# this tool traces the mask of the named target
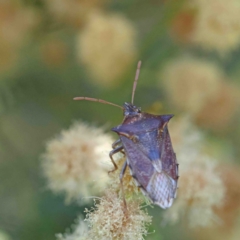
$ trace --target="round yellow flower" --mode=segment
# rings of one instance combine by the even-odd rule
[[[212,98],[218,94],[218,90],[220,87],[221,80],[223,79],[223,74],[221,70],[214,64],[210,62],[188,57],[178,59],[167,64],[161,76],[161,80],[163,80],[167,91],[168,96],[172,103],[181,109],[193,114],[197,112]]]
[[[116,14],[109,15],[98,12],[96,12],[89,17],[89,20],[81,33],[80,31],[77,41],[77,52],[80,62],[86,66],[92,76],[92,80],[93,80],[100,85],[107,86],[117,85],[116,79],[120,77],[133,61],[136,56],[136,31],[132,24],[124,16]]]
[[[47,7],[50,13],[56,20],[57,21],[69,24],[75,27],[79,27],[83,25],[91,11],[104,5],[108,0],[45,0],[46,4]]]

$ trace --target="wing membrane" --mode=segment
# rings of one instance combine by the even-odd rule
[[[155,171],[155,172],[150,180],[146,189],[150,197],[154,204],[158,205],[163,208],[167,208],[171,206],[175,197],[176,187],[176,182],[167,175],[166,173],[162,172],[160,173]]]

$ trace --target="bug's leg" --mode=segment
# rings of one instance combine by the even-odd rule
[[[119,176],[120,180],[122,194],[124,205],[124,209],[127,210],[127,206],[124,192],[123,183],[123,177],[125,173],[127,166],[127,161],[125,161],[122,168]]]
[[[118,145],[121,143],[121,139],[116,140],[112,145],[112,147],[114,150],[117,146]]]
[[[114,160],[113,159],[113,155],[123,150],[123,146],[120,146],[116,148],[111,151],[110,150],[109,156],[114,166],[114,167],[115,168],[107,173],[111,173],[118,169],[118,168]]]
[[[123,148],[120,152],[125,156],[125,153]]]
[[[112,145],[112,147],[114,150],[117,146],[118,145],[122,144],[121,143],[121,139],[116,140]],[[120,152],[125,156],[125,153],[123,148]]]

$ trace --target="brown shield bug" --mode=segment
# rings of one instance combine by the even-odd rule
[[[139,61],[133,86],[131,103],[124,102],[123,107],[100,99],[84,97],[77,97],[73,100],[85,100],[98,102],[119,107],[123,110],[124,116],[122,124],[111,129],[119,135],[118,140],[112,144],[113,150],[108,153],[115,168],[113,171],[117,169],[117,166],[113,159],[113,155],[121,151],[126,155],[126,160],[122,168],[120,175],[120,180],[123,193],[123,187],[122,180],[126,169],[128,166],[135,183],[150,200],[154,204],[158,205],[164,209],[170,207],[176,197],[178,176],[178,165],[175,154],[173,150],[167,124],[174,115],[155,115],[143,112],[142,112],[140,108],[133,105],[134,96],[140,71],[141,61]]]

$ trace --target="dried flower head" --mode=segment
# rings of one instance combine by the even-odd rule
[[[134,59],[136,55],[136,43],[135,38],[136,32],[131,23],[124,17],[117,14],[108,15],[98,12],[96,12],[90,16],[85,28],[83,30],[79,35],[77,40],[78,56],[81,62],[85,64],[89,71],[92,75],[94,80],[100,85],[108,86],[116,84],[116,79],[120,77],[129,65]]]
[[[240,222],[240,217],[239,213],[240,207],[240,169],[238,165],[231,164],[221,164],[217,167],[219,171],[224,183],[226,191],[226,196],[222,205],[214,209],[215,213],[220,217],[221,221],[220,225],[215,225],[202,231],[201,229],[194,229],[193,233],[193,239],[200,240],[200,239],[223,240],[227,239],[232,240],[238,240],[240,235],[240,230],[239,226]]]
[[[190,39],[191,35],[194,30],[195,24],[195,19],[196,11],[193,10],[195,9],[188,8],[186,7],[176,15],[172,22],[171,31],[172,34],[174,38],[183,43],[186,43],[190,41]]]
[[[190,121],[186,117],[178,122],[175,122],[175,129],[177,124],[181,131],[179,140],[179,131],[177,132],[171,131],[173,142],[180,166],[181,166],[181,175],[179,181],[179,186],[178,197],[175,203],[165,214],[165,219],[172,222],[178,221],[181,217],[185,217],[189,225],[193,227],[198,226],[208,226],[218,221],[218,218],[213,208],[220,206],[223,202],[225,195],[225,188],[221,177],[217,169],[217,164],[215,160],[204,151],[203,142],[204,138],[197,129],[193,127]],[[170,129],[174,129],[174,120]],[[186,123],[182,126],[184,121],[189,121]]]
[[[218,168],[224,183],[226,191],[226,197],[223,205],[215,209],[216,214],[222,219],[222,223],[220,227],[222,230],[231,229],[233,228],[236,222],[236,220],[239,216],[240,204],[240,167],[237,165],[223,164],[218,167]]]
[[[195,113],[199,111],[209,100],[218,94],[218,89],[220,88],[220,84],[223,77],[222,71],[213,63],[188,57],[184,57],[186,58],[178,59],[169,63],[165,68],[161,77],[164,81],[165,86],[169,97],[172,102],[178,107],[191,113]]]
[[[10,68],[15,61],[17,57],[19,48],[23,43],[29,35],[29,31],[34,27],[37,21],[36,13],[32,9],[25,7],[20,6],[22,5],[14,1],[5,0],[1,0],[0,3],[0,70],[4,70]]]
[[[204,231],[200,228],[196,229],[192,229],[191,233],[192,239],[197,240],[207,239],[216,240],[239,240],[240,232],[240,227],[239,229],[240,223],[240,219],[239,219],[235,222],[235,226],[229,231],[224,231],[220,226],[222,225],[220,225],[217,227],[205,228]]]
[[[234,117],[239,110],[240,98],[240,91],[239,87],[232,84],[226,82],[222,82],[219,89],[218,94],[210,99],[200,110],[195,117],[196,122],[200,125],[218,131],[223,131],[227,129],[231,123]]]
[[[69,24],[75,27],[80,27],[86,19],[89,14],[93,9],[98,8],[105,4],[108,0],[45,0],[47,6],[49,11],[57,21],[58,21]]]
[[[45,41],[41,44],[40,48],[42,59],[46,65],[47,65],[50,67],[55,67],[62,66],[65,62],[67,58],[68,52],[68,48],[65,42],[57,38],[53,38],[55,37],[52,38]]]
[[[147,231],[146,226],[150,225],[151,221],[151,217],[143,210],[141,210],[140,205],[140,200],[128,201],[127,204],[127,212],[124,206],[123,201],[113,189],[107,189],[105,196],[100,199],[98,204],[95,201],[95,207],[90,211],[86,210],[87,213],[85,221],[87,221],[89,225],[90,229],[88,235],[89,239],[94,240],[103,240],[107,239],[118,240],[135,240],[137,239],[142,240],[143,236],[147,236]]]
[[[69,130],[65,130],[61,132],[60,136],[48,142],[46,152],[43,156],[43,166],[44,174],[48,181],[48,185],[51,190],[56,193],[64,192],[67,196],[67,200],[75,199],[77,200],[81,197],[88,197],[102,190],[105,186],[108,179],[107,170],[109,170],[108,159],[108,151],[112,141],[111,137],[104,133],[103,129],[90,126],[81,122],[77,122]]]

